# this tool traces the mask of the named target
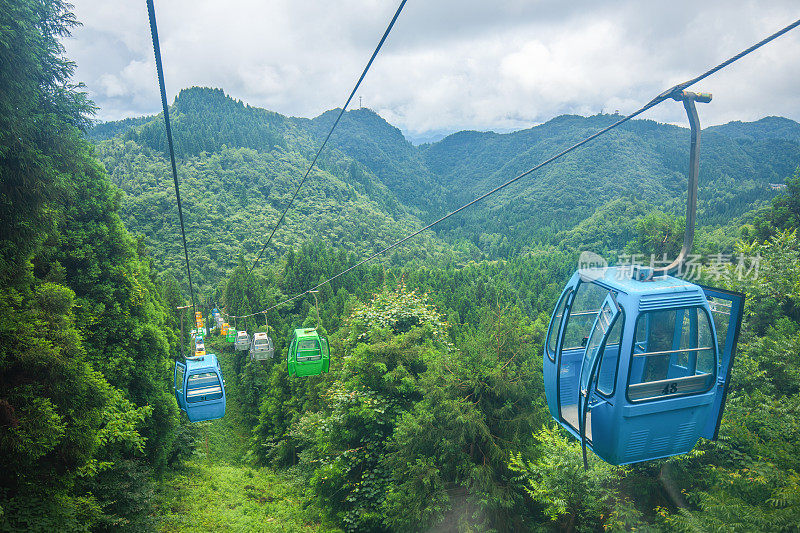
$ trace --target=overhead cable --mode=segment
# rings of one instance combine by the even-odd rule
[[[248,273],[253,271],[286,215],[311,171],[314,167],[319,157],[344,113],[370,68],[373,62],[387,38],[402,10],[407,0],[402,0],[378,44],[343,106],[325,138],[316,153],[312,161],[296,188],[292,196],[278,220],[274,226],[268,238],[262,247]]]
[[[169,152],[176,196],[182,241],[185,256],[186,266],[193,312],[196,312],[194,295],[185,230],[176,164],[171,126],[170,122],[169,115],[159,41],[156,23],[155,13],[153,0],[146,0],[147,6],[156,65],[166,131]]]

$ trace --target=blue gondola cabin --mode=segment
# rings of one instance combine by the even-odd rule
[[[604,268],[599,275],[587,277],[583,272],[576,272],[564,290],[552,316],[546,339],[543,360],[546,397],[551,416],[563,427],[606,462],[618,465],[650,460],[685,453],[693,448],[701,436],[710,439],[716,439],[723,410],[743,308],[743,295],[704,287],[670,276],[662,276],[641,282],[628,268]]]
[[[185,363],[176,360],[174,372],[174,391],[179,407],[186,412],[190,422],[196,422],[221,418],[225,415],[226,399],[223,376],[219,362],[214,354],[207,354],[203,356],[187,358]]]
[[[287,354],[288,371],[290,376],[310,376],[320,374],[329,370],[330,354],[327,338],[320,337],[316,329],[295,329]]]

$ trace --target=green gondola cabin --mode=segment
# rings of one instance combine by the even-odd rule
[[[321,337],[313,327],[306,329],[296,329],[289,347],[287,355],[288,371],[290,376],[310,376],[329,372],[330,352],[328,341],[325,337]]]

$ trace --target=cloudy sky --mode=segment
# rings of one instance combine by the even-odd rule
[[[529,127],[564,113],[630,112],[673,84],[692,77],[800,17],[798,0],[731,0],[654,2],[637,0],[596,1],[582,0],[410,0],[358,93],[364,103],[414,139],[464,129],[507,131]],[[194,85],[219,87],[235,98],[288,115],[310,117],[342,105],[398,5],[400,0],[155,0],[169,101],[182,89]],[[157,113],[160,105],[145,1],[72,0],[81,24],[65,42],[68,56],[78,63],[77,76],[100,108],[98,118],[108,120]],[[799,28],[701,83],[694,89],[714,93],[714,102],[701,107],[701,121],[706,125],[778,115],[800,121],[800,32]],[[668,101],[645,116],[663,122],[684,123],[682,106]]]

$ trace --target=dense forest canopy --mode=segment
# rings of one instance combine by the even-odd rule
[[[67,3],[30,1],[5,4],[2,11],[0,95],[2,200],[0,333],[0,526],[7,530],[42,530],[111,529],[125,524],[145,528],[153,521],[149,507],[153,476],[183,452],[177,447],[180,423],[167,383],[171,351],[177,343],[174,317],[166,311],[159,289],[160,281],[119,217],[120,193],[108,178],[82,133],[94,108],[79,87],[70,80],[75,65],[64,57],[60,40],[76,23]]]
[[[259,268],[249,273],[253,258],[334,117],[331,111],[312,119],[290,118],[231,99],[220,89],[191,88],[181,91],[172,108],[192,269],[200,277],[199,311],[222,306],[229,315],[258,314],[232,323],[238,330],[269,331],[275,341],[275,359],[255,362],[212,332],[205,347],[221,358],[229,410],[225,419],[191,425],[172,396],[173,363],[187,355],[190,311],[178,312],[188,298],[162,121],[153,116],[91,126],[93,107],[72,77],[74,69],[59,41],[78,23],[61,0],[22,0],[0,7],[0,382],[0,531],[299,530],[360,531],[795,531],[800,520],[800,205],[800,124],[778,117],[708,128],[703,136],[697,253],[703,266],[722,256],[758,258],[758,269],[741,276],[736,264],[706,270],[703,282],[746,293],[745,317],[719,440],[702,440],[691,454],[617,468],[592,457],[584,471],[580,446],[549,419],[542,379],[543,342],[551,311],[582,250],[592,250],[614,261],[622,254],[676,254],[682,239],[688,131],[673,126],[638,120],[400,248],[384,260],[364,265],[320,288],[319,304],[306,297],[261,314],[257,313],[344,270],[365,256],[615,119],[611,115],[557,117],[544,124],[515,133],[459,132],[433,144],[415,146],[368,108],[349,111]],[[315,327],[331,341],[331,372],[307,378],[288,377],[287,340],[299,327]]]

